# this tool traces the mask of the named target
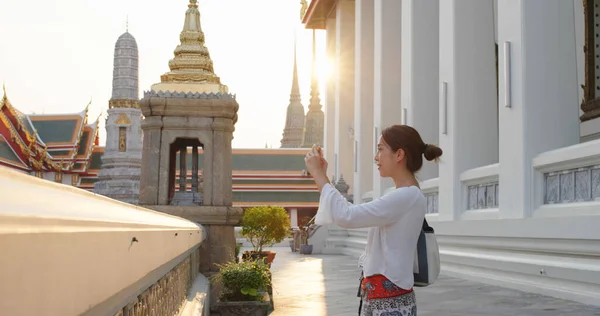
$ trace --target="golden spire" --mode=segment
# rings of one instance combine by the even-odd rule
[[[298,78],[297,61],[297,36],[295,33],[294,40],[294,57],[293,76],[291,92],[290,97],[290,102],[301,102],[301,97]]]
[[[200,14],[198,7],[197,0],[190,0],[186,13],[184,26],[180,36],[181,43],[177,47],[174,52],[175,57],[169,61],[170,72],[161,76],[161,81],[163,84],[168,83],[211,84],[218,85],[221,91],[226,93],[226,87],[221,85],[220,78],[214,73],[213,64],[208,50],[205,45],[205,39],[200,22]],[[176,87],[180,88],[186,89],[182,87]]]

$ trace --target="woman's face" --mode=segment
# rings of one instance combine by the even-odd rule
[[[392,150],[382,137],[380,137],[378,143],[377,152],[374,158],[378,168],[381,177],[391,177],[393,171],[397,168],[398,162],[404,157],[403,150],[398,150],[397,152],[393,152]]]

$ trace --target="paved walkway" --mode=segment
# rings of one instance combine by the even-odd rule
[[[319,316],[323,315],[336,316],[357,315],[358,303],[356,293],[360,271],[356,266],[356,260],[343,255],[301,255],[283,247],[271,249],[278,252],[271,268],[273,274],[275,311],[270,316]],[[441,276],[435,284],[426,288],[416,288],[419,316],[472,316],[476,315],[513,316],[555,316],[559,315],[570,316],[591,316],[600,315],[600,308],[540,295],[517,291],[449,277]]]

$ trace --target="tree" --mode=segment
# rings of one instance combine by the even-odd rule
[[[241,235],[247,238],[253,246],[255,252],[261,253],[264,246],[268,247],[283,240],[287,236],[290,225],[290,220],[286,210],[282,207],[274,206],[259,206],[246,209],[242,221],[242,226]]]

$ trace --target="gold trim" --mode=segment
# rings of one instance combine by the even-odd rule
[[[138,109],[140,108],[139,101],[137,100],[118,100],[113,99],[109,100],[109,109],[116,108],[133,108]]]
[[[115,124],[120,125],[130,125],[131,123],[131,122],[125,113],[121,113],[120,115],[115,122]]]

